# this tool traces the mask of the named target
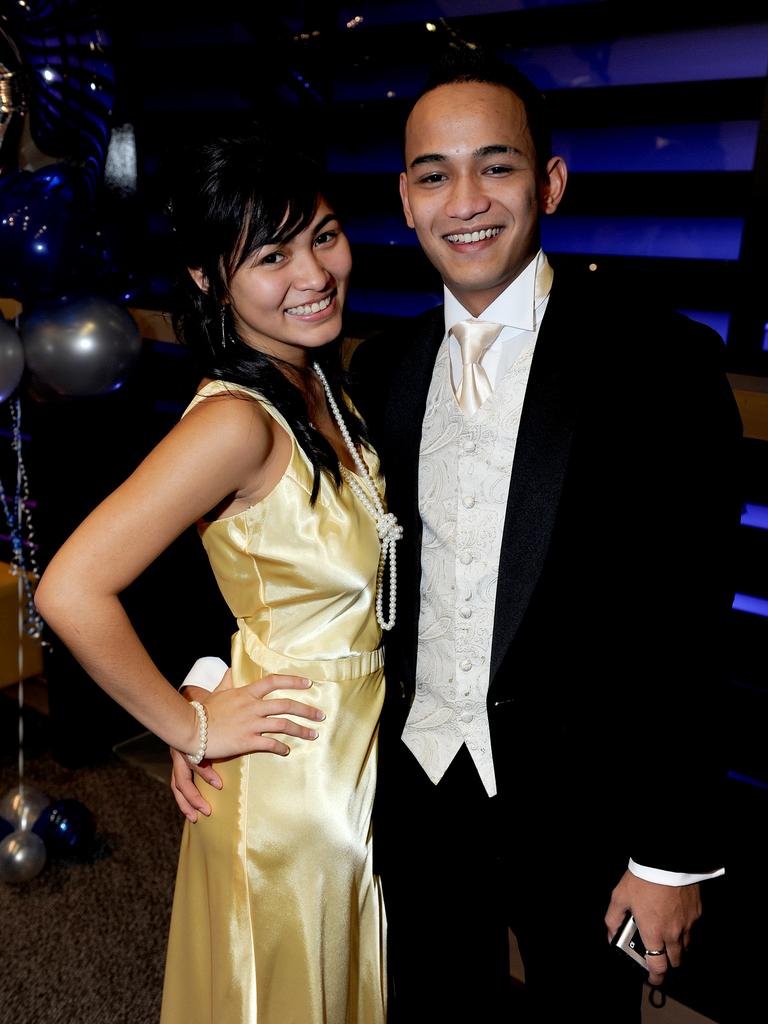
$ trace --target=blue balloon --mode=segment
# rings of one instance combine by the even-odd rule
[[[4,295],[28,302],[40,298],[57,296],[81,269],[80,249],[83,239],[83,210],[77,200],[78,189],[71,168],[60,164],[45,167],[33,172],[22,171],[0,178],[0,249],[4,255],[0,277],[0,290]]]
[[[95,830],[93,816],[85,805],[75,799],[65,799],[54,802],[35,824],[32,830],[44,840],[46,847],[51,855],[62,857],[87,857],[94,848]]]

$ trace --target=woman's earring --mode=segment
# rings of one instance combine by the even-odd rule
[[[226,311],[226,306],[222,305],[221,310],[221,328],[222,348],[226,349],[228,342],[225,323]]]

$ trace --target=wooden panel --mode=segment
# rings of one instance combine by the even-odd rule
[[[11,573],[10,566],[6,563],[0,562],[0,688],[19,681],[19,650],[18,633],[19,597],[19,579]],[[40,674],[43,669],[41,642],[23,634],[22,651],[22,676],[27,677]]]
[[[134,308],[129,308],[128,312],[132,315],[138,326],[143,338],[168,342],[177,342],[171,319],[171,315],[162,311]]]
[[[745,436],[754,439],[768,441],[768,378],[735,374],[729,374],[729,379],[738,404],[744,426]]]
[[[14,299],[0,298],[0,312],[5,320],[9,320],[13,319],[22,312],[22,304]]]

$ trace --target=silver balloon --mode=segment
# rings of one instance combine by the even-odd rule
[[[46,864],[46,849],[43,841],[36,833],[21,831],[15,831],[0,842],[0,881],[14,883],[18,883],[28,881],[37,876]]]
[[[36,821],[42,813],[51,803],[49,797],[34,787],[24,784],[8,791],[0,801],[0,817],[4,818],[12,824],[15,829],[23,831],[31,830]]]
[[[24,354],[22,345],[18,335],[12,326],[0,318],[0,402],[4,401],[16,390],[22,375],[24,367]]]
[[[28,367],[35,378],[60,396],[82,397],[106,394],[119,387],[138,358],[141,348],[140,332],[133,318],[121,307],[98,297],[88,297],[56,307],[41,308],[22,321],[21,333]]]

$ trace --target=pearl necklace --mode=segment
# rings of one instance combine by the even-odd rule
[[[370,488],[370,496],[351,472],[346,472],[345,479],[352,491],[375,522],[381,546],[376,582],[376,595],[375,602],[377,622],[382,629],[387,631],[393,628],[396,618],[397,575],[396,566],[396,542],[402,538],[403,530],[393,513],[385,512],[377,489],[367,467],[357,451],[326,378],[316,361],[312,366],[324,388],[328,405],[334,417],[346,446],[360,475]],[[389,618],[385,620],[383,606],[384,575],[388,558],[390,565],[389,605]]]

